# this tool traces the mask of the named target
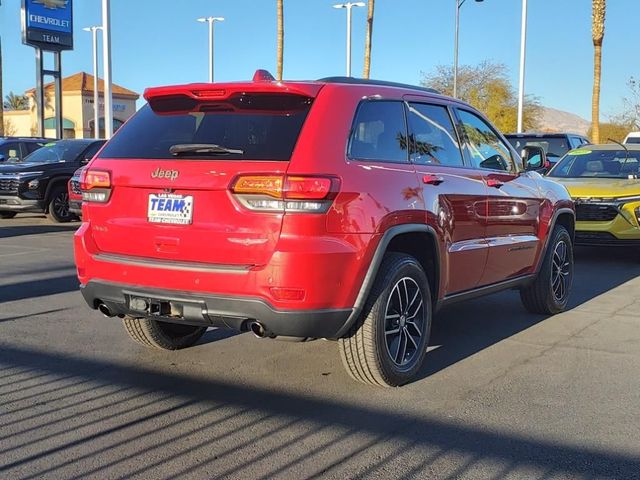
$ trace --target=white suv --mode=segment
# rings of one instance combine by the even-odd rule
[[[640,132],[630,132],[626,137],[623,143],[628,144],[640,144]]]

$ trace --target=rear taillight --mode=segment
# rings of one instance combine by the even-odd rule
[[[337,178],[321,176],[303,176],[265,175],[255,174],[257,175],[244,175],[237,177],[230,187],[231,192],[236,196],[242,205],[249,209],[259,211],[276,211],[318,213],[323,213],[328,210],[339,189],[339,182]]]
[[[111,192],[111,176],[109,171],[86,169],[82,171],[80,179],[80,188],[82,192],[82,200],[88,202],[105,203],[109,200]]]

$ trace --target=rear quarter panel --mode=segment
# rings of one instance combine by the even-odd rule
[[[333,267],[345,269],[345,278],[351,279],[342,286],[348,290],[347,298],[355,300],[383,233],[393,226],[411,223],[424,224],[426,219],[422,191],[412,165],[352,160],[347,157],[347,149],[355,114],[360,102],[368,97],[401,101],[403,94],[401,90],[382,86],[368,85],[340,85],[326,84],[315,99],[313,107],[305,123],[287,171],[289,175],[327,174],[337,176],[340,181],[340,190],[331,208],[323,218],[321,227],[315,223],[320,220],[285,215],[282,231],[282,239],[298,234],[302,223],[308,223],[306,231],[319,233],[323,231],[337,242],[344,242],[359,261],[350,264],[346,263]]]

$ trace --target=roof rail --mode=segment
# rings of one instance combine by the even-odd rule
[[[320,78],[317,82],[332,83],[358,84],[361,85],[371,85],[395,87],[416,90],[436,94],[440,94],[440,92],[431,88],[395,82],[350,77],[340,76],[336,76],[332,77]]]

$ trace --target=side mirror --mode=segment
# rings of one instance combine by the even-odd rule
[[[545,152],[542,147],[534,145],[527,145],[521,150],[521,155],[523,162],[524,169],[528,171],[535,171],[543,169],[548,169],[550,165]]]

